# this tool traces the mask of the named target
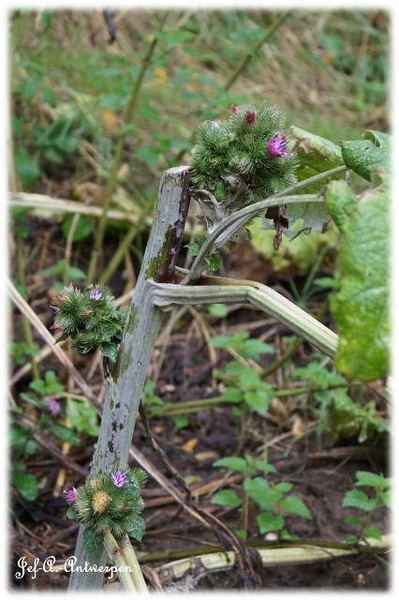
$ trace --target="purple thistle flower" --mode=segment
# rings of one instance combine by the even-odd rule
[[[111,474],[111,479],[115,486],[119,488],[126,486],[129,480],[125,472],[119,470],[112,473]]]
[[[61,409],[61,405],[60,404],[54,397],[50,396],[46,398],[45,403],[47,407],[48,410],[52,416],[56,416],[60,413]]]
[[[251,125],[254,124],[256,116],[254,111],[246,111],[245,116],[245,120],[247,125]]]
[[[93,300],[99,300],[101,299],[103,295],[100,289],[96,288],[93,288],[90,293],[90,299]]]
[[[272,138],[267,142],[266,146],[268,151],[271,156],[276,157],[282,157],[288,155],[286,148],[287,148],[287,141],[284,135],[279,133]]]
[[[240,110],[241,110],[239,106],[235,104],[233,104],[231,108],[233,114],[239,114]]]
[[[75,500],[77,495],[77,491],[75,487],[73,487],[65,491],[64,489],[64,493],[65,499],[69,504],[72,504]]]

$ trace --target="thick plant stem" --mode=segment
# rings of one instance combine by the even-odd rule
[[[152,302],[153,280],[164,283],[171,281],[182,240],[189,202],[189,167],[178,167],[164,172],[161,180],[154,220],[129,312],[113,377],[106,380],[106,391],[104,407],[99,436],[92,464],[92,472],[107,471],[118,459],[127,462],[139,404],[148,366],[159,330],[165,314]],[[70,590],[97,589],[101,587],[103,578],[101,573],[91,572],[71,573]],[[81,527],[75,552],[78,565],[104,563],[105,557],[102,547],[92,553],[87,552],[83,544],[83,528]]]
[[[153,282],[153,302],[160,306],[169,306],[173,304],[202,304],[236,302],[248,302],[262,310],[290,328],[329,356],[334,357],[336,353],[338,341],[337,335],[313,317],[274,290],[265,285],[248,280],[236,280],[219,277],[210,277],[206,279],[215,285],[185,286],[170,284],[160,284]]]
[[[122,552],[125,560],[127,564],[131,567],[131,577],[134,583],[135,588],[136,592],[144,594],[148,594],[149,592],[140,567],[138,560],[133,547],[127,534],[122,540],[121,545]]]
[[[118,174],[124,145],[128,130],[126,129],[121,134],[116,145],[114,157],[105,192],[105,200],[94,241],[94,246],[90,262],[88,276],[88,283],[92,282],[96,275],[97,266],[99,254],[104,236],[108,210],[111,202],[113,192],[117,182]],[[150,64],[158,39],[154,34],[147,52],[143,59],[140,70],[132,88],[130,96],[123,115],[123,124],[126,125],[132,121],[135,111],[139,94],[145,74]],[[165,21],[166,16],[162,22],[160,29],[161,32]]]
[[[127,563],[120,547],[112,534],[107,530],[104,535],[104,546],[110,559],[114,563],[117,570],[118,577],[125,591],[135,593],[137,590],[131,575],[132,568]]]
[[[128,537],[126,535],[119,544],[109,530],[104,533],[104,545],[110,558],[115,564],[117,570],[117,574],[124,589],[129,592],[145,594],[149,593],[139,564],[136,555]]]

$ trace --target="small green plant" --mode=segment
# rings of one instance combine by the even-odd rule
[[[34,344],[32,348],[28,346],[26,342],[18,341],[11,341],[10,346],[10,354],[14,363],[19,366],[24,365],[30,357],[36,357],[40,352],[40,348]]]
[[[388,431],[388,422],[378,414],[375,402],[368,399],[363,400],[359,398],[355,402],[348,393],[348,381],[338,373],[335,368],[329,367],[321,362],[312,361],[305,367],[296,368],[293,373],[292,378],[309,382],[318,389],[312,393],[317,403],[315,410],[318,420],[317,431],[319,435],[326,431],[330,432],[335,440],[357,436],[359,443],[363,443],[366,439],[370,439],[374,436]]]
[[[381,530],[372,524],[373,516],[378,509],[383,507],[390,508],[390,479],[382,475],[366,471],[356,471],[356,477],[355,488],[346,493],[341,506],[346,507],[354,508],[361,512],[361,516],[349,516],[344,521],[349,525],[354,526],[359,528],[357,535],[351,535],[346,539],[351,543],[358,543],[368,538],[380,539],[382,535]]]
[[[73,445],[79,445],[81,441],[80,433],[86,433],[91,436],[97,436],[99,429],[97,412],[87,399],[83,397],[69,397],[54,371],[49,370],[45,372],[44,377],[32,380],[29,385],[29,391],[19,392],[20,399],[28,403],[36,409],[38,417],[34,424],[34,430],[45,431],[49,432],[58,439]],[[33,427],[18,424],[11,427],[11,444],[13,456],[11,475],[14,485],[23,498],[34,501],[38,494],[38,483],[36,477],[28,472],[25,464],[26,460],[34,456],[39,449],[39,445],[33,437]],[[15,406],[12,411],[17,415],[25,412],[20,406]],[[59,400],[66,396],[65,410]],[[69,423],[68,427],[63,421],[64,415]]]
[[[231,361],[221,370],[216,370],[215,375],[227,385],[222,393],[224,399],[236,405],[235,413],[240,414],[245,407],[256,412],[262,416],[266,414],[271,400],[274,394],[273,390],[252,367],[237,361]],[[220,349],[231,348],[244,359],[258,360],[262,354],[273,354],[275,350],[272,346],[256,339],[251,339],[248,332],[239,332],[229,336],[218,336],[211,339],[211,345]]]
[[[20,398],[40,410],[40,415],[36,425],[39,429],[51,431],[53,435],[62,440],[76,445],[80,443],[80,436],[75,432],[82,433],[86,433],[92,436],[98,435],[98,417],[94,408],[86,398],[78,397],[69,397],[54,371],[45,371],[44,378],[35,379],[29,383],[30,391],[20,392]],[[72,427],[68,427],[58,418],[64,413],[71,426]],[[66,395],[66,407],[63,412],[62,404],[58,400]]]
[[[39,491],[38,482],[35,476],[27,471],[25,462],[36,453],[39,447],[37,443],[32,437],[31,431],[27,428],[14,425],[10,430],[10,444],[12,449],[13,457],[11,469],[11,476],[12,482],[18,492],[25,500],[32,501],[36,499]]]
[[[265,476],[269,474],[277,474],[274,466],[265,461],[254,458],[247,454],[243,457],[226,457],[215,462],[213,466],[227,468],[232,471],[239,472],[244,475],[241,497],[232,489],[226,489],[216,493],[212,499],[212,503],[228,507],[243,507],[249,499],[253,501],[258,511],[256,518],[260,534],[276,533],[282,538],[288,539],[293,537],[286,528],[285,516],[297,516],[307,519],[311,519],[312,515],[304,502],[298,497],[289,493],[293,488],[293,484],[286,482],[275,483],[268,480]],[[262,477],[256,475],[260,472],[264,473]]]
[[[39,274],[46,278],[51,278],[52,284],[54,288],[57,292],[61,292],[64,287],[64,285],[61,280],[55,278],[61,277],[61,279],[66,279],[66,281],[83,281],[86,279],[86,275],[80,268],[73,266],[68,266],[65,259],[60,259],[57,263],[40,271],[39,270]]]
[[[69,505],[67,512],[68,518],[73,519],[80,523],[85,525],[84,542],[88,551],[93,551],[102,543],[105,533],[109,532],[118,540],[127,534],[137,540],[141,540],[145,529],[145,524],[141,514],[144,506],[141,494],[141,487],[147,479],[146,473],[141,469],[131,469],[119,461],[106,473],[98,473],[90,475],[87,479],[85,484],[77,489],[73,487],[65,492],[65,498]]]

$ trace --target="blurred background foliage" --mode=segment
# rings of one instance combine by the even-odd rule
[[[139,220],[151,213],[162,169],[189,162],[194,128],[204,119],[226,118],[232,104],[269,101],[286,113],[288,122],[335,141],[360,137],[366,128],[387,130],[387,106],[389,55],[389,15],[382,11],[246,11],[242,10],[208,11],[116,11],[106,16],[101,10],[86,12],[60,11],[15,11],[11,16],[11,75],[13,144],[10,179],[13,191],[25,191],[78,200],[90,205],[102,205],[107,195],[111,195],[109,207],[136,214]],[[82,216],[73,241],[79,241],[93,234],[94,220]],[[309,241],[303,241],[299,237],[294,251],[280,251],[284,266],[297,253],[308,254]],[[123,142],[113,184],[107,188],[115,162],[115,149],[122,135]],[[72,216],[64,216],[63,231],[67,237]],[[126,109],[137,87],[130,118],[126,120]],[[266,254],[269,259],[276,254],[270,246]],[[118,226],[124,230],[129,224],[121,222]]]

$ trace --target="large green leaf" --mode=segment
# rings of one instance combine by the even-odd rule
[[[341,233],[343,233],[347,227],[352,213],[355,207],[358,203],[357,197],[344,180],[337,180],[329,183],[326,190],[325,197],[326,200],[325,207]]]
[[[346,165],[355,172],[369,181],[371,181],[374,175],[382,175],[390,172],[390,135],[377,131],[369,130],[364,133],[364,140],[346,141],[341,142],[342,155]]]
[[[295,141],[293,149],[299,161],[299,167],[297,173],[298,178],[301,180],[341,165],[344,164],[340,147],[329,140],[306,131],[292,125],[291,130],[291,136]]]
[[[336,361],[337,368],[348,377],[368,381],[387,375],[389,363],[389,294],[388,283],[389,267],[388,263],[389,243],[389,190],[385,183],[376,189],[365,192],[358,203],[347,217],[347,223],[343,229],[339,263],[341,287],[330,305],[338,328],[339,340]]]

